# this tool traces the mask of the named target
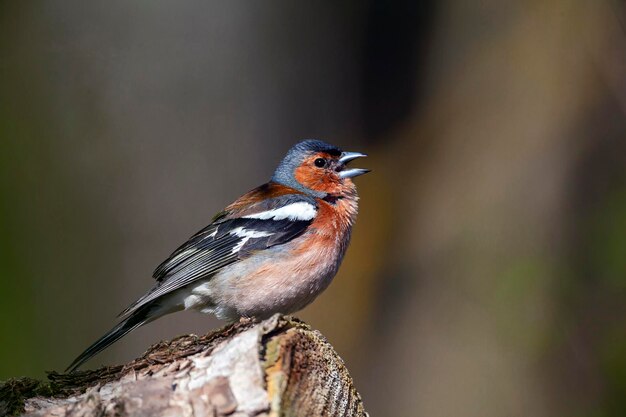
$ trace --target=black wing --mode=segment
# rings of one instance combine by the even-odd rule
[[[292,217],[282,218],[254,218],[257,214],[270,213],[295,203],[309,204],[312,210],[317,210],[317,205],[313,199],[298,195],[289,195],[266,200],[245,211],[242,217],[231,217],[227,214],[218,216],[211,224],[194,235],[184,244],[179,247],[171,256],[157,267],[153,275],[158,282],[157,286],[126,309],[120,315],[125,316],[164,295],[173,292],[198,280],[210,277],[226,266],[245,258],[257,251],[285,243],[302,234],[312,222],[313,218],[296,218]]]

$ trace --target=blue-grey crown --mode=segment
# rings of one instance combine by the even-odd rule
[[[300,142],[294,145],[287,153],[276,169],[271,180],[274,182],[282,184],[293,188],[311,195],[319,197],[323,197],[324,193],[307,189],[295,180],[294,173],[295,169],[299,166],[306,157],[313,153],[320,152],[324,152],[337,156],[341,154],[341,149],[335,146],[319,140],[309,139]]]

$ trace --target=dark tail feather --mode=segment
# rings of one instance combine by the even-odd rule
[[[135,329],[160,316],[160,314],[154,314],[156,305],[147,305],[133,312],[131,316],[121,322],[90,346],[74,360],[70,366],[66,370],[66,372],[73,372],[85,362],[105,349]]]

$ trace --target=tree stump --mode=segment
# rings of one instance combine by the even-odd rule
[[[122,366],[105,367],[94,371],[82,371],[69,374],[49,373],[47,382],[26,378],[12,379],[0,385],[0,415],[55,416],[237,416],[367,416],[362,401],[342,360],[322,335],[297,319],[279,315],[260,322],[246,321],[233,324],[203,336],[188,335],[154,345],[142,357]]]

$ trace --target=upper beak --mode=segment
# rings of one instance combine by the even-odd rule
[[[355,159],[368,156],[366,154],[355,152],[343,152],[339,159],[340,164],[339,178],[352,178],[370,172],[370,170],[368,169],[352,168],[354,169],[345,169],[347,163]]]

